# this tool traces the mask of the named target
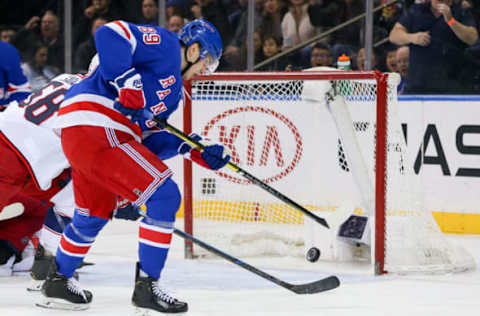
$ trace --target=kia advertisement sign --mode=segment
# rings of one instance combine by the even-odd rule
[[[267,183],[274,182],[288,175],[296,168],[303,156],[303,138],[295,124],[286,116],[269,108],[258,106],[245,106],[243,107],[236,107],[222,112],[212,118],[202,129],[202,137],[226,145],[231,152],[232,162],[240,166],[247,168]],[[218,174],[228,180],[237,183],[245,184],[249,181],[237,176],[219,170]]]

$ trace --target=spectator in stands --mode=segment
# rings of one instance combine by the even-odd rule
[[[202,18],[210,22],[217,28],[220,33],[223,43],[229,43],[232,37],[232,31],[228,19],[227,11],[220,0],[195,0],[195,4],[191,8],[194,18]]]
[[[14,37],[16,33],[15,29],[11,27],[5,26],[0,29],[0,41],[11,43],[11,42]]]
[[[34,55],[32,59],[27,62],[22,64],[22,68],[25,75],[34,92],[37,91],[48,84],[55,76],[59,74],[59,70],[47,64],[48,58],[48,46],[42,43],[36,43],[34,49]]]
[[[400,73],[401,77],[401,81],[397,89],[398,94],[402,94],[404,91],[405,85],[407,78],[409,66],[409,50],[410,52],[409,46],[405,45],[400,47],[396,50],[396,55],[397,71]]]
[[[172,16],[174,15],[178,15],[183,17],[187,20],[184,22],[187,23],[187,21],[195,19],[195,17],[193,11],[194,11],[200,8],[197,8],[199,7],[193,8],[193,6],[198,6],[195,2],[194,0],[167,0],[166,3],[166,15],[167,20]]]
[[[37,45],[34,43],[41,43],[47,46],[49,51],[47,64],[55,67],[61,71],[63,71],[64,65],[64,43],[62,34],[60,32],[60,27],[58,17],[51,11],[46,11],[42,17],[35,16],[30,19],[24,27],[20,29],[12,40],[12,44],[17,47],[22,57],[22,60],[30,60],[33,58]]]
[[[98,16],[112,17],[113,18],[118,17],[122,15],[121,13],[122,7],[112,5],[112,0],[91,0],[83,12],[83,16],[91,20]]]
[[[363,47],[358,50],[356,57],[356,61],[355,66],[356,69],[361,71],[366,70],[365,66],[366,52],[365,48]],[[376,57],[376,53],[372,48],[371,63],[371,68],[369,69],[377,69]]]
[[[382,72],[397,72],[396,65],[396,54],[397,46],[388,42],[383,45],[375,48],[378,54],[377,65],[377,69]]]
[[[232,71],[241,71],[247,69],[247,41],[246,38],[244,42],[236,53],[225,57],[225,63],[227,66],[227,70]],[[258,63],[264,59],[262,43],[262,39],[260,34],[260,30],[256,30],[253,35],[254,47],[254,64]]]
[[[452,5],[452,0],[431,0],[430,2],[412,5],[395,25],[390,34],[390,41],[398,45],[410,45],[410,58],[408,78],[405,88],[405,93],[421,94],[456,93],[461,92],[463,88],[460,83],[460,72],[464,59],[464,52],[467,47],[474,44],[479,39],[474,18],[469,9],[465,9],[458,5]]]
[[[462,8],[467,9],[472,9],[474,6],[472,0],[454,0],[455,5],[456,4],[460,4]]]
[[[398,64],[397,57],[397,53],[398,47],[395,45],[387,45],[387,46],[384,50],[385,68],[380,70],[382,71],[389,72],[396,72],[398,71],[397,66],[398,68],[397,62]]]
[[[89,39],[91,27],[94,19],[100,16],[110,21],[129,18],[128,14],[123,7],[118,4],[118,1],[114,2],[110,0],[92,0],[85,3],[87,3],[82,10],[82,15],[74,22],[75,26],[73,29],[73,44],[74,50],[83,42]]]
[[[282,38],[282,31],[281,24],[282,20],[288,9],[284,0],[265,0],[263,7],[262,18],[262,22],[260,28],[262,30],[262,34],[267,35],[272,35],[278,38]]]
[[[265,35],[263,38],[263,43],[262,47],[263,59],[267,59],[273,57],[281,52],[282,43],[281,38],[277,37],[273,35]],[[285,71],[289,65],[287,58],[284,56],[278,58],[271,62],[259,68],[259,70],[266,71]]]
[[[323,27],[316,27],[311,24],[307,10],[308,6],[307,0],[289,0],[288,12],[284,16],[281,22],[283,43],[283,49],[288,49],[302,43],[320,33]],[[289,55],[290,60],[292,65],[292,69],[302,69],[308,67],[310,64],[310,57],[312,45],[308,45],[300,50]],[[321,39],[326,43],[328,42],[328,38]]]
[[[317,43],[313,46],[310,58],[311,67],[318,67],[322,66],[327,67],[333,67],[333,57],[331,51],[331,50],[328,44],[323,43],[319,42],[321,43]]]
[[[74,60],[73,64],[75,72],[82,73],[86,73],[88,69],[89,64],[91,60],[96,53],[96,49],[94,39],[94,35],[96,30],[101,26],[109,22],[103,17],[98,17],[93,20],[90,33],[91,37],[80,44],[78,48],[74,54]]]
[[[57,6],[59,1],[32,0],[26,1],[22,1],[4,0],[0,2],[0,24],[13,26],[17,28],[29,20],[32,16],[41,14],[39,13],[47,10],[51,10],[56,13]]]
[[[157,1],[153,0],[143,0],[142,3],[142,17],[139,22],[140,24],[155,25],[159,25],[158,21],[159,15],[158,11],[159,12],[157,4]]]
[[[185,23],[185,19],[181,16],[177,15],[173,15],[168,19],[167,28],[171,31],[177,33],[179,32],[184,25]]]
[[[248,0],[232,0],[233,4],[233,1],[237,1],[236,2],[236,6],[231,6],[234,7],[230,10],[231,12],[228,17],[229,23],[231,26],[232,30],[234,30],[238,27],[240,20],[240,18],[242,15],[247,9],[248,4]]]
[[[230,42],[226,46],[224,54],[225,58],[230,59],[239,54],[243,44],[245,43],[247,34],[248,16],[248,11],[245,7],[240,16],[237,28],[234,31],[233,36]],[[262,23],[263,18],[262,14],[263,8],[263,0],[255,0],[254,23],[254,27],[257,31]]]
[[[191,11],[195,19],[199,18],[203,18],[211,23],[216,27],[220,34],[225,47],[224,52],[220,61],[220,65],[217,70],[229,69],[232,66],[226,61],[230,56],[228,50],[227,43],[230,43],[233,34],[228,19],[227,9],[224,6],[221,0],[195,0],[195,4],[191,7]],[[237,52],[233,55],[238,55],[238,49]]]
[[[281,22],[283,42],[283,48],[290,48],[303,42],[318,34],[321,29],[314,27],[310,21],[309,16],[307,11],[308,7],[308,3],[304,0],[289,0],[288,12],[284,16]]]
[[[397,2],[382,9],[379,15],[375,15],[374,22],[374,30],[381,38],[376,39],[378,40],[383,39],[387,37],[391,30],[402,14],[403,10],[403,2]],[[385,3],[389,0],[381,0],[381,4]]]
[[[468,0],[455,0],[455,2],[459,2],[462,8],[471,11],[475,19],[476,23],[477,27],[478,26],[480,25],[480,4],[478,1]],[[476,2],[476,6],[475,4]]]
[[[314,1],[308,8],[309,17],[312,25],[316,26],[333,27],[345,22],[365,12],[364,0],[338,0],[336,1],[326,1],[320,2]],[[361,45],[360,37],[363,27],[363,20],[360,21],[350,24],[333,33],[330,38],[330,42],[332,47],[332,54],[335,61],[340,55],[345,54],[351,57]]]

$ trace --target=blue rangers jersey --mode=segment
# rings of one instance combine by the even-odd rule
[[[26,77],[23,73],[21,67],[21,60],[18,52],[15,47],[8,43],[0,41],[0,107],[5,106],[12,101],[19,101],[25,99],[31,92],[31,88]]]
[[[80,125],[100,126],[117,129],[131,134],[138,141],[142,140],[142,132],[156,126],[149,118],[153,116],[167,119],[173,111],[177,109],[179,102],[182,98],[181,49],[177,34],[160,27],[137,25],[122,21],[113,21],[99,28],[95,34],[95,41],[100,61],[99,65],[91,75],[68,91],[58,113],[56,128],[60,129],[66,127]],[[144,119],[138,124],[131,123],[129,119],[114,108],[114,102],[119,93],[111,83],[118,77],[133,67],[141,75],[146,103]]]

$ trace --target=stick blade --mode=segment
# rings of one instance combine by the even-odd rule
[[[324,226],[324,227],[329,228],[330,228],[327,222],[324,218],[318,218],[317,222]]]
[[[24,210],[24,207],[22,203],[18,202],[5,206],[3,209],[0,209],[0,221],[5,220],[6,220],[17,217],[23,214]]]
[[[297,285],[292,285],[289,289],[294,292],[298,294],[313,294],[322,292],[330,290],[337,288],[340,284],[340,280],[335,276],[330,276],[323,279],[309,283]]]

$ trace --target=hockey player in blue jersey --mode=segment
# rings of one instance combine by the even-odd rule
[[[12,101],[20,101],[26,98],[31,92],[31,88],[21,68],[21,60],[18,52],[15,47],[8,43],[0,41],[0,110],[4,108],[6,105]]]
[[[75,270],[82,261],[100,231],[104,227],[115,208],[117,195],[121,196],[139,206],[145,204],[147,208],[146,215],[139,225],[139,261],[136,266],[135,287],[131,302],[139,308],[167,313],[186,312],[189,305],[174,298],[158,285],[170,245],[176,213],[180,205],[181,196],[177,184],[171,179],[172,171],[162,160],[180,154],[186,154],[194,161],[208,168],[215,170],[223,167],[230,159],[222,145],[208,145],[202,152],[191,148],[176,136],[156,128],[151,120],[152,116],[165,119],[177,108],[182,96],[182,80],[191,78],[195,75],[215,70],[222,53],[222,43],[218,32],[208,21],[196,20],[185,25],[179,35],[159,27],[137,25],[121,21],[108,23],[97,30],[95,40],[100,62],[94,73],[69,90],[58,111],[56,127],[61,133],[63,150],[73,169],[72,175],[75,197],[76,210],[72,222],[65,228],[55,260],[42,290],[46,300],[39,306],[75,309],[87,309],[92,299],[92,293],[81,288],[72,277]]]

